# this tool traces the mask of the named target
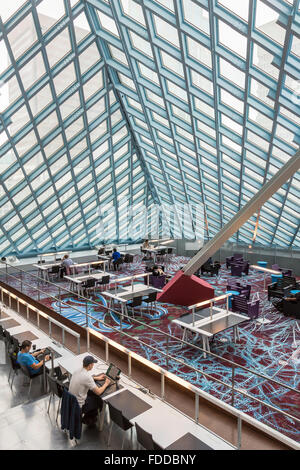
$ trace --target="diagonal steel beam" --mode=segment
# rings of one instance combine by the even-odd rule
[[[288,181],[300,167],[300,150],[298,150],[294,156],[274,175],[240,211],[221,229],[219,233],[202,248],[186,265],[183,270],[184,274],[189,276],[193,274],[229,239],[253,214],[259,210],[262,206],[274,193],[280,189],[282,185]]]

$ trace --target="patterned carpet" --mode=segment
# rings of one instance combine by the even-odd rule
[[[202,353],[193,346],[202,346],[201,338],[190,337],[191,345],[182,347],[177,338],[181,338],[182,330],[170,321],[188,312],[186,308],[167,304],[157,304],[156,309],[148,312],[145,304],[140,311],[136,310],[136,319],[142,321],[144,325],[136,324],[130,319],[123,322],[123,329],[130,337],[120,334],[119,319],[114,312],[101,309],[101,305],[106,306],[106,300],[99,292],[90,299],[99,302],[99,306],[89,303],[88,312],[96,319],[90,322],[90,327],[100,331],[152,361],[176,374],[226,402],[231,403],[231,390],[212,379],[218,379],[230,385],[232,378],[232,368],[224,359],[230,360],[240,365],[299,390],[300,344],[300,330],[296,320],[290,317],[286,317],[276,311],[263,291],[263,274],[252,271],[244,280],[252,284],[252,295],[258,291],[260,298],[260,314],[272,321],[264,326],[253,321],[245,322],[240,328],[240,342],[234,344],[232,331],[228,330],[216,336],[211,344],[211,351],[222,358],[207,357],[205,360]],[[279,385],[258,377],[236,366],[234,373],[235,379],[235,387],[251,396],[259,399],[300,419],[300,409],[296,394]],[[300,442],[300,428],[293,420],[237,392],[234,398],[234,406],[291,438]],[[62,299],[67,305],[54,301],[48,295],[57,295],[58,290],[45,285],[41,288],[46,292],[41,297],[41,301],[63,315],[78,324],[85,326],[86,305],[73,294],[62,294]],[[215,295],[226,292],[227,279],[233,278],[223,264],[218,277],[203,277],[215,287]],[[187,262],[187,258],[174,257],[167,271],[173,273]],[[144,266],[139,262],[123,270],[120,276],[144,272]],[[23,287],[29,295],[36,298],[35,283],[29,273],[22,281],[28,280],[29,286]],[[162,353],[167,349],[174,359],[169,359],[168,364]],[[175,337],[167,342],[163,332],[171,333]],[[19,288],[20,282],[13,280],[9,282]],[[59,287],[67,287],[66,282],[60,281]],[[198,368],[203,373],[193,371],[190,367]],[[141,339],[145,345],[138,344],[137,338]],[[184,361],[184,365],[177,363],[175,359]],[[151,330],[150,326],[155,327],[160,331]],[[101,324],[98,320],[104,320],[106,325]],[[203,375],[208,374],[210,378]]]

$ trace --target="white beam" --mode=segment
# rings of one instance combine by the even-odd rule
[[[215,237],[206,244],[204,246],[186,265],[183,270],[185,275],[192,275],[213,255],[220,249],[223,245],[246,221],[261,208],[265,202],[289,180],[300,168],[300,150],[298,150],[294,156],[267,182],[263,186],[257,193],[218,233]]]

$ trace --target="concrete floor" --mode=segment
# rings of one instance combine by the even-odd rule
[[[49,414],[47,414],[49,395],[41,395],[41,387],[39,379],[33,381],[29,400],[27,399],[28,385],[24,384],[24,376],[20,372],[15,378],[12,391],[8,383],[8,376],[10,368],[6,358],[4,342],[0,340],[0,450],[120,450],[124,432],[114,425],[111,439],[110,448],[107,447],[107,443],[109,427],[106,416],[105,424],[102,433],[95,427],[82,426],[82,434],[80,442],[76,445],[75,440],[70,440],[67,434],[60,429],[60,416],[57,425],[55,421],[58,402],[56,397],[55,408],[52,401]],[[124,450],[132,449],[130,441],[130,431],[126,431],[128,436],[125,441]],[[138,447],[133,432],[133,449]]]

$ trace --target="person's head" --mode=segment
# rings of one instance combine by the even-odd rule
[[[148,244],[149,242],[149,240],[147,239],[145,239],[145,243]]]
[[[113,248],[113,252],[117,252],[117,249],[115,248]]]
[[[68,259],[69,257],[68,253],[67,255],[66,253],[63,258],[64,259]]]
[[[158,268],[157,264],[156,266],[155,264],[152,269],[155,270],[159,269]]]
[[[94,363],[95,363],[99,362],[92,356],[85,356],[83,360],[83,367],[88,371],[89,371],[94,367]]]
[[[27,353],[29,352],[31,348],[32,342],[28,340],[24,340],[21,345],[21,352],[23,353]]]

